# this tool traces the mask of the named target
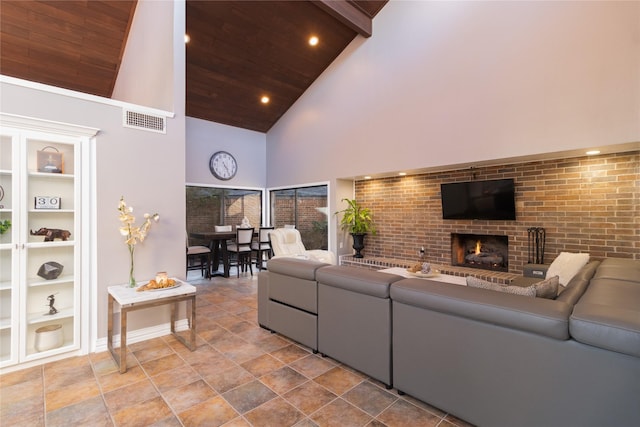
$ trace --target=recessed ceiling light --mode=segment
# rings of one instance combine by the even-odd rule
[[[405,176],[408,174],[405,172],[401,172],[397,175],[401,176]]]
[[[586,152],[587,155],[595,155],[600,154],[600,151],[598,150],[591,150]]]
[[[270,102],[270,98],[266,95],[261,97],[261,103],[266,104],[268,104]]]
[[[311,36],[308,41],[309,45],[314,46],[316,46],[319,42],[319,38],[316,36]]]
[[[367,180],[371,179],[373,177],[366,175],[368,176],[364,176],[364,179]]]
[[[190,36],[187,34],[184,35],[184,40],[185,44],[190,42]]]

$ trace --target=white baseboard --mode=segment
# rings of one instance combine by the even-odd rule
[[[171,328],[170,321],[166,323],[150,327],[131,331],[127,331],[127,345],[147,340],[164,336],[171,334]],[[96,339],[94,352],[98,352],[107,351],[107,337]],[[189,330],[189,324],[187,319],[183,319],[176,322],[176,330],[180,331]],[[120,347],[120,334],[117,335],[114,335],[113,340],[114,347]]]

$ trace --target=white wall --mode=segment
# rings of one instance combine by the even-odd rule
[[[186,123],[186,182],[191,183],[214,186],[221,186],[239,188],[264,188],[266,183],[266,134],[193,118],[187,118]],[[209,160],[212,154],[220,150],[230,152],[236,159],[238,163],[238,169],[235,177],[227,181],[219,180],[212,175],[209,169]]]
[[[113,99],[150,107],[172,111],[174,102],[174,88],[172,84],[174,67],[173,32],[168,30],[172,25],[158,25],[162,23],[173,23],[174,5],[171,1],[138,0],[137,4],[119,71],[112,95]]]
[[[505,158],[640,141],[640,2],[472,2],[390,1],[374,20],[373,36],[369,39],[357,38],[267,134],[267,186],[276,186],[362,175]]]

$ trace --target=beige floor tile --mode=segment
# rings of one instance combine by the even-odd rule
[[[147,378],[145,373],[140,366],[129,367],[126,373],[122,374],[118,370],[98,377],[98,381],[100,384],[103,394],[112,391],[130,384],[132,384]]]
[[[172,412],[163,399],[159,396],[152,399],[141,402],[137,404],[125,408],[113,414],[113,418],[116,426],[148,426],[172,416]]]
[[[42,381],[43,375],[43,366],[38,366],[20,370],[5,374],[0,377],[0,390],[7,387],[21,383],[29,381],[38,380]]]
[[[327,358],[322,358],[321,356],[312,354],[295,361],[290,364],[289,366],[311,379],[312,379],[336,367],[336,364]]]
[[[151,378],[151,380],[161,393],[171,389],[185,385],[201,379],[200,374],[190,366],[186,365],[171,370],[165,371]]]
[[[259,381],[255,380],[254,381],[244,384],[227,392],[222,395],[233,407],[237,411],[241,414],[252,410],[277,396],[273,391]]]
[[[45,390],[49,391],[65,387],[71,384],[82,382],[96,378],[91,365],[86,358],[87,362],[73,366],[69,365],[65,366],[60,366],[59,370],[52,366],[45,366],[44,375],[44,382]]]
[[[373,419],[368,414],[343,400],[338,398],[314,413],[310,418],[321,427],[359,427],[367,425]]]
[[[289,364],[310,354],[310,352],[294,344],[291,344],[287,346],[276,350],[271,352],[270,354],[285,363]]]
[[[308,381],[306,377],[289,367],[286,366],[259,378],[261,382],[266,385],[272,390],[278,394],[283,394],[292,389]]]
[[[48,412],[95,397],[100,395],[101,393],[97,380],[94,377],[83,381],[75,382],[63,387],[52,390],[45,393],[46,410]]]
[[[101,396],[98,396],[46,413],[46,426],[50,427],[89,426],[112,426],[112,422],[107,409]]]
[[[202,426],[213,427],[220,426],[237,418],[239,414],[235,411],[231,405],[220,396],[217,396],[192,407],[182,412],[178,415],[184,426],[188,427],[195,426]]]
[[[348,391],[363,381],[361,377],[341,367],[335,367],[314,379],[318,383],[339,396]]]
[[[394,402],[398,400],[398,397],[377,386],[366,381],[361,383],[343,395],[344,399],[355,406],[363,410],[372,416],[376,416],[391,406]]]
[[[252,381],[256,378],[243,368],[237,365],[233,365],[231,368],[221,371],[217,371],[217,366],[210,366],[213,372],[210,374],[201,374],[204,378],[217,392],[222,393]]]
[[[337,398],[337,396],[325,388],[313,381],[309,381],[284,394],[285,399],[306,414],[309,415],[326,405]]]
[[[142,402],[152,399],[159,396],[158,392],[149,379],[145,378],[144,380],[131,384],[104,394],[104,399],[109,410],[113,413],[121,411],[130,407],[135,406]]]
[[[245,417],[253,427],[288,427],[294,425],[306,417],[303,414],[283,399],[279,397],[273,399],[251,411],[245,414]]]
[[[252,359],[241,364],[242,367],[252,374],[258,378],[279,369],[285,364],[272,356],[268,354],[263,354],[258,357]]]
[[[194,382],[179,387],[173,388],[163,393],[162,396],[172,409],[177,413],[184,411],[202,402],[214,397],[219,394],[211,388],[205,381],[200,379]]]
[[[146,362],[141,364],[146,373],[150,376],[154,376],[159,374],[165,371],[174,369],[182,366],[187,363],[180,357],[174,353],[163,357]]]
[[[390,427],[424,427],[436,426],[441,422],[441,418],[425,410],[400,399],[376,418],[381,421],[386,425]]]

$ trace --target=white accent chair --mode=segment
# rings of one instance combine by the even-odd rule
[[[269,235],[273,252],[273,258],[282,257],[290,257],[295,258],[308,259],[335,265],[336,263],[336,256],[333,252],[326,250],[306,250],[301,238],[300,232],[296,229],[290,228],[278,228],[271,231]]]

